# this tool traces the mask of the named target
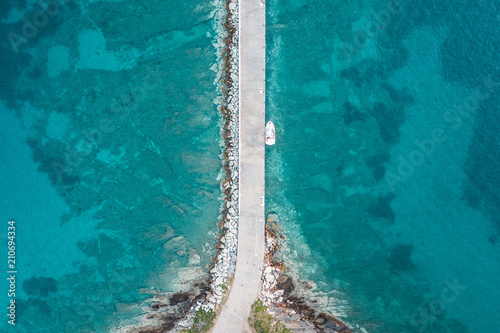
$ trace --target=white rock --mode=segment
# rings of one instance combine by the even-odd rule
[[[282,296],[284,292],[284,290],[276,290],[278,291],[274,292],[274,295],[277,296]]]
[[[271,284],[275,281],[274,276],[273,274],[269,273],[265,275],[265,278],[267,282]]]

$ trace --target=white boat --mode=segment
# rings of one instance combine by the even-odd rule
[[[269,145],[274,145],[275,143],[276,136],[274,123],[270,121],[266,124],[266,144]]]

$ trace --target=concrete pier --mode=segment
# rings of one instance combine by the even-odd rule
[[[248,322],[251,306],[258,296],[264,256],[265,240],[264,230],[265,226],[264,204],[265,200],[265,54],[265,2],[260,0],[239,0],[239,115],[239,210],[238,249],[234,281],[227,300],[216,322],[212,332],[217,333],[229,333],[250,332]]]

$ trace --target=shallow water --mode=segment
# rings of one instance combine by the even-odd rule
[[[338,315],[358,331],[379,332],[494,332],[500,323],[500,293],[497,286],[500,281],[499,208],[500,123],[498,119],[499,55],[498,7],[497,3],[458,1],[445,3],[430,1],[411,1],[403,5],[394,1],[271,1],[267,2],[268,14],[267,113],[277,126],[277,144],[267,150],[267,210],[280,216],[287,242],[280,254],[286,264],[303,278],[315,281],[318,286],[316,299],[320,307]]]
[[[22,16],[41,25],[21,43],[4,38],[1,42],[1,125],[0,210],[2,225],[1,254],[7,260],[7,220],[16,220],[16,327],[8,326],[5,313],[0,323],[1,331],[30,332],[101,332],[120,325],[123,319],[132,320],[145,311],[138,304],[156,291],[188,290],[194,280],[204,278],[214,250],[220,192],[218,178],[220,171],[220,117],[214,102],[218,96],[215,83],[216,73],[209,70],[216,61],[212,10],[216,9],[207,1],[187,1],[173,3],[162,1],[69,1],[60,1],[60,6],[45,9],[47,22],[38,14],[42,8],[33,1],[10,1],[10,5],[2,3],[0,10],[2,37],[12,33],[23,36]],[[5,278],[1,282],[2,304],[8,304],[7,291],[9,287]]]

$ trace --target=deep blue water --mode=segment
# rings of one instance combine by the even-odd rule
[[[0,327],[1,332],[105,332],[110,327],[117,327],[123,319],[133,319],[144,312],[138,305],[154,292],[188,290],[195,279],[204,279],[214,250],[220,192],[218,178],[220,171],[220,117],[214,100],[218,97],[215,72],[209,70],[216,61],[212,12],[214,8],[209,1],[88,1],[66,0],[47,8],[35,1],[13,0],[0,3],[0,134],[1,138],[0,153],[0,245],[3,271],[0,286],[2,309]],[[7,276],[7,230],[10,218],[16,220],[16,327],[7,324],[8,285]]]
[[[267,115],[277,126],[277,144],[267,150],[267,211],[278,213],[287,241],[280,254],[286,265],[302,278],[312,280],[319,286],[311,296],[319,307],[341,317],[358,331],[379,332],[497,332],[500,324],[500,119],[499,115],[500,61],[499,3],[492,1],[321,1],[269,0],[268,5]]]

